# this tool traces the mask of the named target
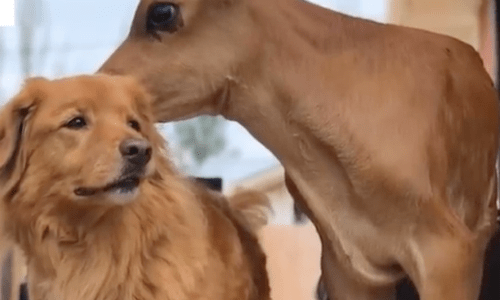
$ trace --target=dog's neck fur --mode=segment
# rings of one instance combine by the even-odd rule
[[[16,223],[24,225],[17,228],[9,228],[15,233],[14,237],[25,253],[27,258],[30,287],[36,296],[44,295],[44,299],[133,299],[132,294],[140,299],[152,299],[158,285],[167,282],[178,282],[171,285],[170,299],[182,299],[185,292],[204,276],[206,262],[209,249],[205,248],[207,236],[206,219],[193,194],[176,179],[169,183],[164,181],[158,182],[152,181],[143,183],[141,196],[148,199],[150,205],[144,205],[141,198],[125,206],[105,207],[100,206],[88,207],[71,204],[62,205],[53,208],[54,211],[42,211],[31,219]],[[168,256],[162,258],[168,267],[157,268],[154,262],[158,260],[157,247],[168,248]],[[125,282],[124,286],[105,287],[117,295],[103,295],[101,290],[107,283],[109,278],[113,278],[114,282]],[[181,197],[182,201],[170,201],[171,197]],[[158,185],[168,185],[168,188],[158,188]]]

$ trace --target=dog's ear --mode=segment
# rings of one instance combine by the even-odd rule
[[[21,92],[17,95],[4,107],[0,113],[0,183],[4,183],[13,177],[16,168],[21,167],[17,164],[24,164],[23,159],[21,154],[22,150],[23,137],[26,130],[26,122],[32,113],[36,104],[42,96],[43,90],[40,85],[47,81],[42,78],[34,78],[26,81],[25,85]]]

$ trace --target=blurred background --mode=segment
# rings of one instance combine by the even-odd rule
[[[186,174],[201,177],[219,177],[223,179],[223,191],[229,195],[239,188],[254,188],[267,193],[271,198],[274,211],[270,224],[260,234],[269,259],[269,269],[274,300],[314,300],[314,291],[320,273],[319,268],[320,244],[313,226],[300,212],[294,209],[293,202],[284,185],[283,170],[276,158],[239,125],[219,117],[208,117],[204,116],[186,121],[158,125],[168,142],[176,163]],[[82,73],[93,73],[126,37],[138,0],[15,0],[15,15],[14,26],[0,27],[0,104],[8,100],[17,92],[26,76],[44,76],[52,78]],[[352,15],[379,21],[417,27],[454,36],[474,46],[482,55],[486,66],[492,77],[495,77],[494,20],[493,3],[487,0],[313,0],[316,4]],[[18,300],[18,291],[9,287],[18,284],[24,273],[21,256],[15,253],[4,268],[4,279],[1,300]]]
[[[0,27],[0,103],[12,97],[18,90],[26,76],[46,76],[51,78],[82,73],[93,73],[106,59],[127,35],[128,31],[138,0],[15,0],[15,26],[7,27]],[[242,179],[278,166],[278,162],[269,151],[259,144],[238,124],[226,121],[221,118],[201,117],[189,121],[160,125],[160,129],[166,136],[179,167],[189,174],[198,176],[223,177],[225,191],[229,190]],[[317,0],[318,4],[354,15],[364,16],[382,21],[385,19],[386,8],[384,0]],[[276,222],[291,223],[283,216],[277,216]]]

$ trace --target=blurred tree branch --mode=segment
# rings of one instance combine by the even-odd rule
[[[224,128],[226,124],[221,117],[201,116],[196,118],[179,122],[174,125],[176,135],[178,136],[180,146],[188,151],[198,167],[202,165],[210,156],[215,156],[224,150],[226,144]]]
[[[45,3],[41,0],[18,0],[18,2],[16,13],[16,22],[19,29],[20,41],[20,52],[21,66],[23,74],[26,77],[30,76],[35,69],[33,62],[33,57],[35,49],[35,40],[37,29],[44,25],[45,25],[42,32],[43,36],[43,46],[38,49],[40,49],[37,54],[38,61],[36,67],[41,68],[45,62],[48,52],[48,46],[50,43],[50,27],[47,21]]]

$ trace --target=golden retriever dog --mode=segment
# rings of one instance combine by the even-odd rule
[[[144,84],[153,97],[156,120],[165,122],[203,114],[221,115],[239,123],[276,155],[285,168],[288,189],[314,223],[322,241],[322,278],[331,300],[375,299],[394,299],[397,282],[408,276],[415,285],[422,300],[473,300],[478,298],[486,245],[495,231],[496,221],[497,178],[495,169],[499,132],[497,93],[479,55],[471,46],[450,37],[414,29],[369,21],[344,15],[301,0],[140,0],[129,35],[98,71],[106,73],[132,75]]]
[[[19,244],[27,259],[30,300],[195,300],[269,300],[269,288],[264,255],[254,232],[267,221],[264,212],[268,203],[266,197],[256,192],[244,192],[228,202],[222,196],[186,179],[177,173],[165,155],[164,141],[155,129],[148,97],[133,79],[103,75],[99,76],[81,76],[51,81],[40,78],[30,79],[19,94],[3,108],[0,117],[0,192],[4,231],[1,236]]]

